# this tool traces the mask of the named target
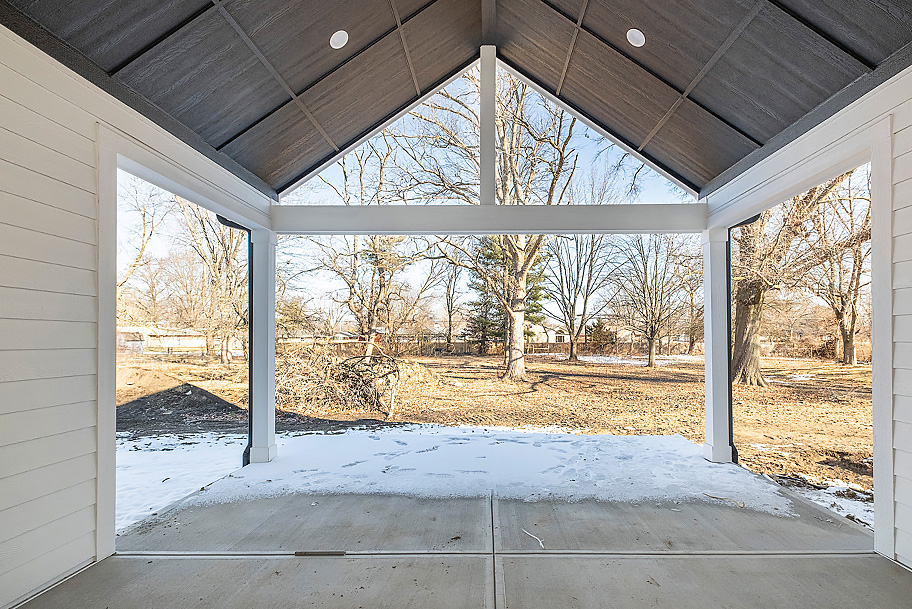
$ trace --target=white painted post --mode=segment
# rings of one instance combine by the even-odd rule
[[[733,454],[730,437],[731,424],[729,362],[730,316],[728,260],[728,244],[729,234],[727,228],[713,228],[703,233],[704,289],[705,398],[705,432],[704,457],[711,462],[732,462]]]
[[[480,204],[485,205],[492,205],[496,203],[495,179],[496,159],[496,73],[497,69],[496,60],[496,47],[492,45],[483,45],[480,49],[481,56],[480,63],[480,126],[479,156],[480,176]]]
[[[275,292],[276,270],[276,233],[266,230],[252,230],[250,236],[253,248],[252,279],[249,287],[252,291],[253,313],[252,317],[253,339],[250,349],[253,358],[252,375],[252,394],[249,401],[251,408],[249,415],[253,417],[250,456],[251,463],[272,461],[276,455],[275,430]]]

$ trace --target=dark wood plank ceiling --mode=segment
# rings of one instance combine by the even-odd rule
[[[283,191],[345,151],[475,61],[481,43],[496,43],[500,59],[687,186],[698,191],[778,135],[791,132],[818,108],[850,103],[865,88],[851,85],[884,64],[897,72],[912,59],[912,4],[904,0],[325,0],[0,0],[2,23],[43,47],[94,81],[108,78],[106,87],[247,179],[242,167],[264,182],[257,187]],[[647,45],[637,49],[626,42],[626,31],[635,27],[646,33]],[[339,28],[350,34],[344,49],[330,49],[329,38]]]

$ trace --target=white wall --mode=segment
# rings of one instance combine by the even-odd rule
[[[710,211],[709,225],[726,228],[838,174],[870,161],[872,169],[872,194],[873,216],[872,247],[873,359],[875,550],[912,567],[912,68],[887,82],[705,198]]]
[[[893,328],[894,400],[893,423],[895,523],[895,550],[898,560],[912,567],[912,104],[907,103],[893,115],[892,233],[893,245],[892,259],[893,265],[892,299],[893,303]]]
[[[111,554],[114,548],[114,277],[116,246],[116,168],[118,163],[250,227],[268,226],[269,199],[136,113],[67,70],[4,28],[0,28],[0,607],[9,606],[87,564]]]

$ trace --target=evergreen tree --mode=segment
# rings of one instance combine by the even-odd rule
[[[469,304],[470,314],[467,325],[468,332],[478,340],[480,354],[487,354],[490,344],[496,341],[505,342],[509,336],[509,317],[502,303],[491,291],[479,273],[471,272],[468,285],[478,297]],[[544,279],[544,264],[542,258],[538,257],[529,272],[525,303],[525,318],[527,325],[524,332],[527,337],[531,336],[530,324],[541,324],[544,320],[543,307],[544,293],[542,287]],[[480,237],[476,245],[477,259],[488,277],[494,276],[504,281],[508,267],[508,261],[498,241],[490,237]]]

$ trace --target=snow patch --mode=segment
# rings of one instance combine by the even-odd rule
[[[822,489],[803,487],[793,487],[793,491],[810,500],[830,510],[843,517],[847,517],[873,530],[874,524],[874,512],[873,495],[868,491],[860,490],[856,486],[838,485]]]
[[[206,433],[187,435],[166,435],[132,440],[118,434],[116,453],[116,529],[120,530],[185,497],[217,479],[239,469],[247,442],[246,436]]]
[[[515,429],[410,425],[386,430],[355,430],[337,434],[286,435],[278,437],[278,457],[271,463],[251,465],[221,479],[190,499],[191,503],[222,503],[295,493],[329,494],[334,493],[390,494],[431,497],[461,497],[486,496],[494,490],[500,497],[530,500],[557,498],[569,500],[592,499],[629,502],[691,500],[744,503],[747,508],[784,515],[790,513],[791,502],[777,490],[776,485],[735,465],[710,463],[702,457],[702,448],[679,436],[622,436],[602,435],[580,436]]]

